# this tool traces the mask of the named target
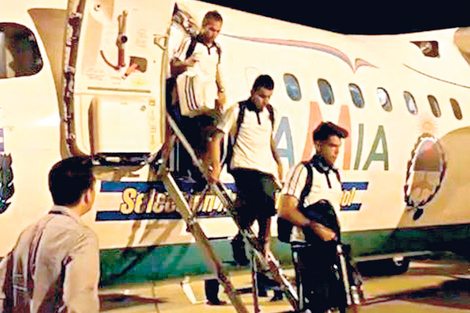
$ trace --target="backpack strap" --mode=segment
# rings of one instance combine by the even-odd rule
[[[220,45],[218,43],[214,42],[214,44],[215,44],[218,55],[218,63],[220,64],[221,59],[221,55],[222,51]]]
[[[273,129],[274,131],[274,110],[272,106],[270,105],[272,104],[268,104],[266,107],[266,109],[267,109],[269,113],[269,117],[272,124]]]
[[[303,208],[305,199],[307,197],[311,190],[313,182],[313,171],[312,166],[311,166],[309,161],[303,161],[302,163],[305,167],[307,170],[307,177],[306,182],[303,189],[302,190],[300,197],[298,206],[300,207],[298,208]]]
[[[240,130],[242,122],[243,123],[246,107],[246,101],[242,101],[244,102],[239,102],[239,113],[238,115],[236,127],[237,127],[233,138],[233,142],[232,146],[235,146]]]
[[[197,41],[197,38],[193,36],[192,35],[188,49],[186,52],[186,56],[185,59],[188,59],[194,52]]]
[[[187,52],[186,50],[186,55],[185,59],[187,59],[194,53],[195,47],[198,41],[198,37],[191,36],[191,38],[189,46]],[[215,42],[214,43],[218,56],[218,63],[220,63],[221,57],[221,49],[220,45]]]

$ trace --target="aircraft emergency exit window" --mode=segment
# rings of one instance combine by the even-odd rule
[[[39,50],[35,36],[29,29],[21,25],[12,23],[0,23],[0,78],[9,78],[34,75],[40,71],[43,65],[43,62]]]
[[[416,103],[413,96],[409,92],[405,91],[404,93],[404,97],[408,111],[413,114],[415,115],[418,113],[418,109],[416,105]]]
[[[451,106],[453,110],[453,112],[455,116],[458,120],[461,120],[463,116],[462,113],[459,103],[454,99],[452,97],[450,100]]]
[[[383,88],[379,87],[378,89],[377,87],[377,96],[379,103],[384,110],[388,112],[390,112],[392,109],[390,98],[387,91]]]
[[[432,112],[435,117],[439,117],[441,116],[441,112],[437,99],[433,96],[432,95],[428,95],[428,99]]]
[[[296,77],[291,74],[284,74],[284,81],[286,88],[287,93],[290,98],[295,101],[299,101],[301,98],[301,93],[300,86]]]
[[[328,81],[327,81],[323,79],[319,79],[318,82],[319,89],[321,94],[321,96],[325,104],[333,104],[334,102],[334,97],[333,92],[331,86]]]
[[[353,102],[355,106],[359,108],[363,108],[364,106],[364,101],[362,93],[360,88],[355,84],[351,84],[353,83],[349,84],[349,89],[351,96]]]

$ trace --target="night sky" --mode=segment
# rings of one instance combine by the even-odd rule
[[[204,0],[204,1],[234,8],[240,10],[319,28],[347,34],[391,34],[448,28],[470,26],[470,1],[462,0],[457,4],[448,1],[403,0],[395,1],[335,0],[286,0],[282,1],[254,0]]]

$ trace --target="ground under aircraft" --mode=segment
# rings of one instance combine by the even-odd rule
[[[466,255],[470,236],[470,171],[469,167],[470,137],[470,29],[460,28],[396,35],[368,36],[339,34],[280,21],[197,1],[176,1],[180,14],[198,24],[207,11],[217,9],[225,20],[218,40],[223,50],[221,57],[228,103],[235,103],[248,97],[253,80],[262,72],[271,75],[277,84],[271,101],[278,113],[274,139],[286,169],[313,154],[311,132],[321,120],[335,121],[350,131],[337,165],[342,169],[343,195],[339,216],[343,241],[351,245],[355,261],[385,260],[399,270],[407,270],[407,259],[438,250],[458,250]],[[186,34],[169,31],[176,2],[168,0],[86,0],[0,1],[0,56],[0,157],[1,173],[0,198],[0,256],[5,255],[13,246],[20,231],[48,211],[51,201],[47,188],[47,174],[52,164],[62,158],[83,154],[95,156],[100,189],[93,211],[85,216],[86,223],[99,234],[103,284],[142,279],[161,279],[211,271],[162,184],[148,179],[151,175],[147,160],[161,149],[165,139],[165,81],[167,72],[169,39]],[[215,197],[208,196],[198,211],[199,221],[218,255],[229,265],[233,260],[228,239],[238,231],[228,212]],[[283,262],[290,259],[289,247],[274,240],[273,250]],[[200,195],[191,192],[190,186],[182,186],[191,205],[198,202]],[[233,179],[224,172],[221,179],[230,189]],[[153,187],[159,191],[153,198],[148,191]],[[79,7],[83,14],[74,14]]]

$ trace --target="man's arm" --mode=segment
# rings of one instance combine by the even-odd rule
[[[95,234],[90,231],[81,236],[76,244],[72,249],[65,267],[64,291],[63,300],[69,312],[80,313],[99,313],[98,285],[99,281],[99,254],[98,241]]]
[[[222,111],[226,102],[225,87],[225,86],[223,82],[221,71],[220,64],[217,64],[216,79],[217,89],[218,91],[217,108],[218,109]]]
[[[283,179],[283,168],[281,160],[277,151],[275,147],[275,143],[273,138],[271,138],[271,148],[273,156],[277,164],[278,168],[278,176],[279,180],[281,183],[282,185]]]
[[[319,223],[312,221],[303,215],[298,209],[298,199],[291,195],[286,194],[282,194],[279,200],[279,217],[283,218],[289,221],[295,225],[302,227],[302,228],[309,227],[321,238],[325,241],[329,241],[336,238],[336,233],[329,228]]]
[[[280,156],[279,155],[276,149],[276,145],[274,139],[274,130],[278,128],[279,127],[279,123],[277,118],[274,118],[277,116],[277,112],[273,106],[269,104],[268,110],[270,114],[270,118],[273,124],[272,127],[272,132],[270,142],[270,146],[272,153],[274,159],[277,165],[278,175],[279,182],[281,186],[280,185],[281,188],[284,180],[283,173],[283,167]]]
[[[279,208],[278,213],[280,217],[289,221],[295,225],[302,227],[308,226],[311,221],[301,213],[298,209],[298,204],[299,200],[295,196],[287,194],[281,194],[279,201]]]
[[[194,54],[193,56],[191,56],[187,59],[183,61],[177,58],[172,59],[170,64],[171,72],[172,77],[176,77],[186,71],[188,67],[194,66],[199,60]]]
[[[197,56],[194,54],[186,58],[186,54],[191,44],[191,38],[187,38],[176,51],[175,55],[171,56],[170,64],[171,76],[176,77],[186,71],[188,67],[194,66],[199,60]]]

